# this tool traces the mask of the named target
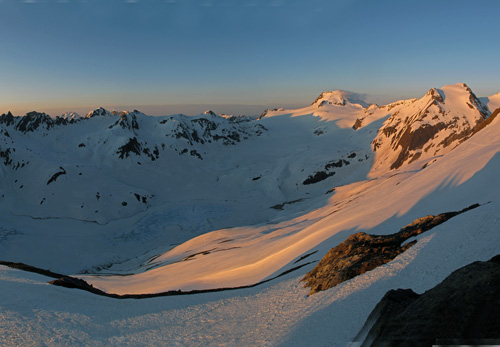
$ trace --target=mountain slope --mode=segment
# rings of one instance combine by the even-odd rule
[[[422,98],[413,102],[411,106],[397,111],[388,118],[373,141],[373,148],[376,153],[375,164],[371,172],[371,176],[375,176],[386,171],[400,168],[406,164],[410,164],[418,160],[428,159],[446,154],[473,133],[474,129],[490,115],[488,108],[483,105],[466,84],[457,84],[439,89],[432,89]]]

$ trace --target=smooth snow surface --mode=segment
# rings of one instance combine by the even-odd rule
[[[82,117],[65,116],[76,121],[24,133],[7,124],[0,124],[0,149],[3,154],[0,166],[0,260],[21,262],[78,277],[107,292],[119,294],[159,293],[172,290],[210,289],[253,285],[301,265],[299,269],[260,285],[249,288],[192,295],[120,300],[97,296],[83,291],[51,286],[46,277],[0,266],[0,339],[2,346],[34,345],[87,346],[132,345],[207,346],[344,346],[354,338],[375,305],[389,289],[411,288],[419,293],[432,288],[457,268],[476,260],[487,260],[500,252],[499,218],[500,188],[495,182],[500,168],[500,121],[498,117],[480,131],[455,146],[439,148],[440,136],[453,134],[454,126],[428,141],[440,151],[435,155],[425,155],[392,171],[387,163],[378,164],[379,156],[395,157],[385,137],[379,154],[372,151],[372,142],[393,120],[416,117],[409,127],[425,124],[424,111],[445,121],[458,116],[460,124],[477,122],[481,105],[470,107],[471,95],[463,84],[434,89],[421,99],[411,99],[384,106],[366,105],[358,95],[341,92],[326,92],[310,106],[299,110],[270,111],[259,120],[210,114],[151,118],[138,112],[109,112],[100,108]],[[299,281],[326,252],[353,233],[392,234],[419,217],[462,209],[477,202],[481,205],[417,237],[418,243],[393,261],[324,292],[309,297]],[[142,151],[120,158],[116,151],[134,136]],[[361,124],[357,131],[351,128],[358,118]],[[433,105],[432,96],[444,99]]]

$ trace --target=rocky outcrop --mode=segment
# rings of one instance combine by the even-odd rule
[[[409,289],[390,290],[377,305],[368,318],[363,328],[355,339],[362,346],[421,346],[444,345],[497,345],[500,341],[500,321],[497,316],[500,311],[500,254],[485,262],[478,261],[457,270],[450,275],[441,283],[423,294],[419,295]]]
[[[120,156],[118,157],[122,159],[129,157],[130,153],[133,153],[140,156],[142,147],[141,145],[138,141],[136,137],[134,137],[129,139],[127,143],[120,147],[118,149],[116,153]]]
[[[324,165],[324,169],[315,172],[307,177],[302,183],[304,185],[308,185],[317,183],[325,180],[330,177],[335,175],[336,173],[335,169],[338,169],[351,164],[351,160],[358,155],[354,152],[350,152],[346,157],[342,156],[340,159],[334,160],[328,162]],[[364,160],[362,157],[354,162],[360,162]],[[368,159],[366,156],[365,159]]]
[[[50,179],[47,181],[47,185],[51,184],[51,183],[56,181],[59,176],[64,175],[66,174],[66,170],[62,167],[59,167],[60,171],[59,171],[52,175]]]
[[[477,203],[457,212],[449,212],[436,215],[431,215],[417,219],[410,224],[401,229],[398,233],[389,235],[371,235],[361,232],[351,235],[343,242],[329,251],[312,271],[306,274],[302,281],[305,282],[305,287],[311,288],[309,295],[331,288],[341,283],[389,262],[415,244],[415,240],[404,244],[404,242],[410,238],[429,230],[455,216],[479,206]]]

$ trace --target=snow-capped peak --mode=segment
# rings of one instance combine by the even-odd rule
[[[71,112],[67,112],[60,116],[60,117],[64,119],[77,119],[84,118],[78,114],[79,113]]]
[[[376,161],[372,170],[372,175],[385,171],[395,169],[418,160],[422,161],[447,153],[473,134],[477,126],[490,115],[488,108],[482,104],[469,87],[463,83],[445,86],[440,89],[432,88],[420,99],[413,102],[409,105],[394,112],[386,121],[373,141],[373,148],[376,153]]]
[[[105,109],[101,107],[99,108],[94,110],[88,113],[85,117],[86,118],[91,118],[97,116],[112,116],[113,114]]]
[[[210,110],[207,110],[202,114],[207,115],[216,116],[216,113],[214,111]]]
[[[341,90],[337,90],[335,91],[323,92],[311,105],[319,107],[326,105],[333,105],[344,106],[349,103],[352,104],[358,104],[365,108],[370,105],[364,101],[363,96],[357,93]]]

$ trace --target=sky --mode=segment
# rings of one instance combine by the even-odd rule
[[[65,0],[0,0],[0,113],[10,111],[20,115],[32,110],[42,111],[55,115],[68,111],[84,113],[100,106],[117,109],[137,109],[152,115],[180,113],[195,114],[212,107],[216,113],[239,114],[259,114],[267,107],[296,107],[309,105],[323,91],[341,89],[366,94],[366,101],[381,104],[424,95],[431,88],[461,82],[467,83],[478,96],[488,96],[500,92],[500,46],[498,18],[500,1],[423,0],[419,1],[364,0]]]

